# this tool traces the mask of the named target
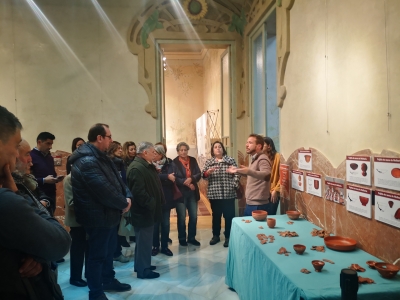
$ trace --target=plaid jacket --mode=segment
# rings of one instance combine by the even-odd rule
[[[208,189],[207,196],[209,200],[218,199],[229,199],[236,198],[236,190],[239,184],[240,176],[239,174],[230,174],[225,171],[231,166],[237,167],[235,160],[231,157],[224,155],[221,162],[218,162],[215,158],[211,158],[206,161],[204,168],[202,172],[202,177],[208,181]],[[217,166],[219,168],[206,177],[206,171],[211,168]]]

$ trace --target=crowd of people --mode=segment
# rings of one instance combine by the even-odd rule
[[[235,204],[241,176],[247,176],[245,215],[251,215],[252,210],[263,209],[275,215],[279,201],[279,156],[271,138],[253,134],[248,137],[246,144],[246,152],[252,159],[249,166],[238,166],[234,158],[228,156],[224,145],[218,140],[211,145],[211,156],[201,170],[195,158],[189,155],[189,145],[181,141],[176,148],[177,156],[173,159],[166,157],[167,147],[162,143],[141,142],[137,145],[130,140],[122,144],[113,140],[111,130],[107,124],[97,123],[89,129],[87,141],[77,136],[72,142],[72,153],[67,160],[67,177],[57,175],[50,151],[56,136],[48,132],[42,132],[37,137],[37,145],[32,149],[28,142],[21,138],[22,125],[18,119],[5,108],[0,106],[0,225],[3,229],[0,233],[1,269],[0,299],[64,299],[57,283],[57,263],[61,263],[65,255],[70,251],[70,284],[80,287],[89,286],[89,299],[107,299],[105,291],[130,291],[131,286],[116,279],[112,261],[127,262],[131,259],[122,254],[122,247],[130,247],[129,242],[135,242],[134,261],[134,271],[139,279],[152,279],[161,276],[151,264],[151,257],[161,253],[167,256],[174,256],[168,245],[171,241],[169,237],[171,209],[176,209],[179,246],[185,247],[189,244],[200,247],[200,242],[196,239],[198,204],[200,197],[198,182],[202,178],[208,182],[207,198],[210,202],[212,211],[212,238],[208,244],[214,245],[220,242],[222,215],[225,220],[224,247],[228,247],[232,221],[235,214]],[[63,181],[65,202],[65,224],[70,229],[68,233],[54,217],[56,206],[56,183]],[[190,217],[186,228],[186,214]],[[81,277],[85,273],[86,281]]]

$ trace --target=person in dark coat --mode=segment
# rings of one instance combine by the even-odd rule
[[[127,172],[127,177],[128,185],[133,195],[133,199],[131,208],[132,224],[134,227],[136,239],[135,258],[135,272],[137,272],[137,277],[143,279],[149,279],[158,278],[160,274],[152,271],[156,268],[151,265],[151,255],[153,235],[153,230],[154,224],[162,221],[162,206],[164,199],[162,188],[156,169],[153,163],[155,152],[153,144],[148,142],[141,142],[138,147],[137,155],[135,159],[130,165]]]
[[[44,209],[40,210],[41,205],[38,200],[19,192],[18,188],[11,174],[15,167],[16,159],[18,155],[18,146],[21,141],[21,132],[22,126],[18,119],[4,107],[0,106],[0,229],[0,266],[0,299],[43,299],[62,300],[63,296],[56,278],[56,264],[51,263],[68,253],[70,242],[69,235],[57,220],[50,216],[49,212]]]
[[[73,139],[71,149],[72,153],[78,148],[86,142],[82,139],[83,138],[77,137]],[[66,169],[67,175],[70,174],[71,170],[71,165],[69,161],[70,156],[68,156],[66,165]]]
[[[200,246],[200,242],[195,239],[196,235],[197,219],[198,202],[200,199],[199,189],[197,183],[201,178],[201,171],[195,158],[188,155],[189,145],[184,142],[180,142],[176,148],[178,155],[173,161],[174,165],[174,174],[176,179],[176,183],[180,190],[183,196],[183,203],[177,203],[176,212],[177,210],[178,236],[179,242],[181,246],[187,246],[188,243],[192,244],[196,246]],[[187,241],[186,238],[186,210],[188,211],[189,217]]]
[[[51,200],[50,207],[51,213],[53,216],[56,208],[56,183],[61,182],[65,176],[57,176],[54,165],[54,160],[50,152],[52,148],[53,143],[55,139],[54,135],[48,132],[41,132],[37,138],[37,146],[33,148],[30,154],[32,158],[32,163],[31,172],[35,177],[38,183],[39,189],[43,191]]]
[[[89,289],[89,299],[107,299],[103,291],[126,291],[131,289],[131,285],[120,283],[115,277],[115,273],[113,269],[113,255],[115,248],[117,236],[117,228],[122,214],[130,209],[132,194],[124,183],[117,169],[105,152],[112,141],[111,133],[108,125],[99,123],[91,127],[88,134],[88,143],[81,146],[71,155],[70,160],[72,167],[71,173],[74,205],[76,221],[84,227],[88,237],[88,251],[86,275]]]
[[[176,203],[180,199],[174,200],[173,188],[174,188],[175,177],[173,171],[173,164],[171,159],[166,157],[166,153],[165,149],[163,145],[157,144],[154,148],[156,152],[156,155],[153,163],[156,167],[161,182],[164,195],[165,199],[162,209],[162,222],[154,225],[153,241],[153,245],[152,254],[154,256],[160,252],[168,256],[173,256],[172,251],[168,247],[169,236],[170,228],[170,217],[171,209],[176,208]],[[161,228],[161,250],[160,247],[160,226]]]

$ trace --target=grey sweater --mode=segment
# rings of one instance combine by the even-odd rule
[[[267,204],[269,200],[270,194],[270,184],[271,164],[268,158],[265,154],[261,153],[256,155],[255,159],[250,164],[247,176],[246,195],[246,203],[249,205],[260,205]]]

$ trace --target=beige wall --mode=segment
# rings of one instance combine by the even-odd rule
[[[138,12],[141,1],[119,0],[98,1],[104,11],[97,11],[91,0],[78,1],[36,0],[35,2],[49,22],[46,27],[53,26],[55,30],[47,30],[39,20],[40,12],[35,13],[26,1],[9,0],[1,2],[0,37],[0,104],[5,106],[19,117],[24,126],[23,136],[34,146],[37,134],[41,131],[49,131],[56,135],[54,149],[70,151],[72,139],[77,136],[86,138],[89,127],[96,122],[109,123],[114,140],[122,141],[131,140],[137,142],[144,140],[156,141],[156,121],[143,110],[148,100],[145,92],[138,82],[138,63],[137,56],[132,55],[127,48],[126,35],[131,21]]]
[[[290,14],[291,49],[286,72],[285,83],[288,93],[281,112],[281,149],[286,158],[299,147],[312,147],[322,152],[336,167],[345,159],[345,155],[354,153],[362,149],[369,149],[379,154],[384,148],[400,152],[400,142],[398,130],[400,126],[400,74],[399,70],[400,60],[400,1],[394,0],[359,0],[343,1],[331,0],[323,1],[296,0]],[[387,118],[388,108],[388,100],[391,117]]]

